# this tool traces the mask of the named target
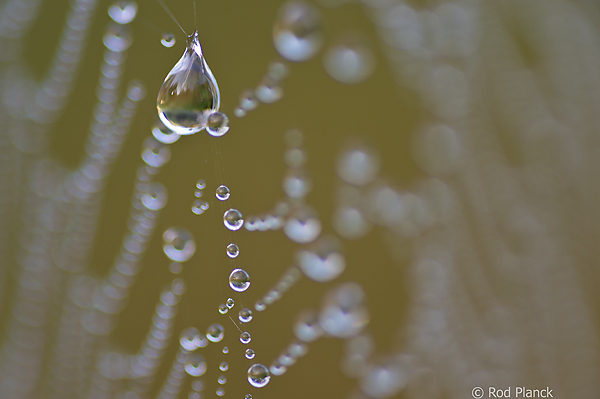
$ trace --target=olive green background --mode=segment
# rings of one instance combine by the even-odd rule
[[[422,174],[410,159],[410,137],[423,113],[411,93],[396,85],[380,49],[375,31],[359,3],[335,9],[322,8],[325,46],[345,31],[360,31],[369,38],[378,62],[374,75],[364,83],[346,86],[336,82],[325,73],[321,60],[322,52],[306,63],[289,63],[290,75],[283,83],[284,98],[275,104],[261,105],[242,119],[232,116],[242,90],[257,87],[270,62],[278,59],[270,34],[280,1],[248,1],[218,0],[197,2],[197,22],[204,53],[221,89],[221,110],[230,116],[230,132],[218,139],[203,132],[183,138],[170,146],[173,155],[156,179],[168,187],[169,198],[152,241],[138,283],[134,285],[129,305],[120,316],[120,323],[113,336],[116,347],[132,353],[138,350],[151,322],[151,317],[160,292],[173,278],[162,250],[161,233],[170,226],[182,226],[193,232],[198,250],[180,275],[189,286],[181,304],[171,348],[160,372],[164,376],[170,366],[178,332],[191,325],[203,332],[210,323],[220,322],[226,329],[225,341],[202,350],[210,367],[205,376],[205,397],[215,396],[220,361],[228,361],[226,397],[241,398],[250,391],[256,398],[345,398],[356,389],[356,381],[343,376],[339,366],[344,354],[344,341],[325,338],[309,345],[309,353],[263,389],[251,388],[244,375],[252,362],[242,357],[245,346],[238,342],[239,333],[227,316],[218,314],[217,306],[231,296],[237,303],[229,314],[236,318],[242,304],[251,308],[294,262],[294,253],[300,246],[289,241],[281,231],[269,232],[228,231],[222,224],[222,213],[230,207],[239,209],[245,216],[267,213],[282,196],[281,183],[285,169],[283,135],[290,127],[305,132],[305,146],[314,189],[306,200],[319,211],[325,234],[333,232],[331,225],[337,179],[334,167],[341,148],[349,139],[360,138],[382,155],[382,175],[401,188],[409,188]],[[249,346],[258,353],[254,361],[269,365],[293,338],[292,326],[298,312],[306,308],[319,309],[324,292],[342,281],[357,281],[365,288],[372,317],[367,330],[375,337],[376,354],[386,354],[400,347],[399,327],[403,324],[409,291],[404,262],[393,259],[380,230],[375,229],[363,239],[345,243],[347,269],[339,279],[326,285],[303,278],[282,299],[256,315],[247,328],[254,338]],[[184,35],[156,1],[138,1],[138,16],[131,25],[134,39],[128,55],[124,80],[140,79],[148,88],[121,156],[116,160],[110,177],[91,265],[94,274],[104,275],[111,266],[124,237],[136,168],[141,165],[140,149],[156,118],[156,94],[166,74],[184,52]],[[104,1],[99,5],[75,88],[52,136],[51,153],[66,165],[75,169],[81,161],[96,98],[95,93],[103,51],[102,34],[110,20],[106,12],[110,2]],[[24,55],[39,79],[43,77],[52,60],[68,5],[66,1],[45,1]],[[188,34],[194,29],[192,0],[166,2]],[[227,285],[227,276],[233,267],[242,267],[250,273],[252,285],[244,294],[234,293]],[[204,199],[210,201],[210,208],[204,215],[194,215],[191,210],[196,182],[199,178],[207,181]],[[231,198],[223,204],[214,198],[214,188],[225,183],[231,190]],[[168,49],[160,44],[161,33],[171,31],[179,38],[175,47]],[[239,245],[242,254],[234,261],[226,257],[225,248],[230,241]],[[225,177],[217,178],[217,162],[223,162]],[[220,352],[225,344],[231,349],[227,356]]]

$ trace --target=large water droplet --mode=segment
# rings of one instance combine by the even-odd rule
[[[355,84],[363,81],[370,77],[374,70],[375,66],[375,58],[365,39],[357,34],[347,34],[339,40],[337,44],[329,48],[323,58],[323,64],[326,71],[332,78],[341,83],[348,84]]]
[[[220,185],[216,190],[216,198],[222,201],[223,201],[227,200],[230,196],[230,191],[228,187],[224,185]]]
[[[170,48],[174,46],[176,42],[176,39],[173,33],[167,32],[162,34],[161,40],[161,44],[165,47]]]
[[[209,134],[214,137],[219,137],[225,135],[229,130],[229,119],[227,115],[221,112],[216,111],[210,114],[207,120],[207,125],[206,129]]]
[[[246,308],[240,310],[238,317],[241,323],[246,323],[250,322],[253,318],[252,312],[250,309]]]
[[[218,111],[220,103],[220,93],[216,80],[204,58],[198,37],[198,33],[194,32],[188,39],[186,51],[167,76],[160,89],[157,100],[157,109],[162,122],[170,129],[181,135],[197,133],[206,127],[208,118],[214,111]]]
[[[120,24],[127,24],[133,21],[136,15],[138,9],[137,5],[135,1],[127,0],[119,0],[109,7],[108,13],[112,20]]]
[[[184,262],[191,258],[195,252],[196,248],[192,234],[188,230],[181,227],[172,227],[165,231],[163,235],[163,239],[164,243],[163,248],[164,253],[172,260],[178,262]]]
[[[188,354],[188,359],[185,365],[185,371],[190,375],[196,377],[202,376],[206,372],[207,366],[206,368],[206,363],[203,356],[196,352]]]
[[[276,50],[285,58],[289,60],[298,62],[307,60],[313,57],[319,49],[322,43],[321,22],[320,12],[313,6],[307,3],[300,1],[289,1],[281,6],[279,10],[278,16],[273,28],[273,39]]]
[[[232,243],[228,245],[226,250],[227,254],[230,258],[236,258],[239,254],[239,248],[236,244]]]
[[[313,241],[317,238],[321,231],[321,223],[315,210],[307,205],[295,209],[290,215],[283,228],[284,232],[288,238],[298,243],[305,244]]]
[[[299,266],[306,276],[315,281],[322,282],[326,282],[337,278],[344,270],[346,265],[345,260],[341,253],[341,245],[337,239],[332,236],[321,237],[321,238],[308,249],[299,251],[297,257]]]
[[[248,370],[247,374],[248,376],[248,382],[253,386],[259,388],[266,386],[269,382],[271,377],[270,378],[270,373],[267,367],[261,364],[253,364]]]
[[[238,210],[234,209],[230,209],[225,212],[223,217],[224,225],[230,230],[234,231],[239,230],[243,226],[244,220],[242,214]]]
[[[249,274],[245,270],[241,269],[234,269],[231,273],[229,277],[229,284],[231,288],[235,291],[240,292],[246,291],[249,287],[251,283]]]
[[[224,331],[223,327],[219,324],[213,324],[207,328],[206,338],[210,341],[214,343],[219,342],[224,338]]]

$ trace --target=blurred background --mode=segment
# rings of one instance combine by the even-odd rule
[[[489,387],[502,388],[552,389],[555,399],[600,397],[597,293],[600,227],[598,172],[600,168],[600,88],[599,5],[593,1],[358,0],[268,1],[197,1],[195,16],[192,0],[164,0],[188,35],[197,29],[206,60],[220,86],[221,111],[229,117],[229,132],[218,138],[203,131],[183,137],[169,131],[157,120],[156,97],[164,79],[186,49],[186,36],[157,1],[2,0],[0,10],[0,398],[251,398],[488,398]],[[233,269],[244,269],[252,284],[243,292],[244,281],[229,278]],[[252,335],[249,344],[239,341],[243,331]]]

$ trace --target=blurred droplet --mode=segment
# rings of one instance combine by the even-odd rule
[[[135,19],[137,12],[138,8],[136,2],[131,0],[118,0],[109,7],[108,13],[112,20],[120,24],[127,24],[131,22]]]
[[[168,33],[163,33],[161,39],[161,44],[165,47],[170,48],[174,46],[176,42],[176,39],[173,33],[167,32]]]
[[[189,260],[194,255],[196,248],[192,234],[187,230],[181,227],[172,227],[164,232],[163,237],[164,244],[163,246],[163,250],[170,259],[177,262],[183,262]]]
[[[332,46],[328,49],[323,57],[323,64],[326,71],[333,79],[341,83],[348,84],[356,84],[364,81],[371,76],[375,68],[375,58],[371,49],[364,38],[356,33],[347,34],[338,40],[336,44]]]
[[[322,37],[321,17],[318,9],[311,5],[302,1],[288,1],[280,7],[273,29],[273,39],[276,50],[286,59],[297,62],[306,61],[313,57],[321,47]]]

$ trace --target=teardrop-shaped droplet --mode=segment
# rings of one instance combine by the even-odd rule
[[[168,74],[160,89],[157,100],[158,115],[165,126],[179,134],[184,135],[197,133],[206,127],[208,118],[214,111],[218,111],[220,103],[220,93],[216,80],[204,58],[198,37],[199,33],[195,32],[189,36],[186,50],[181,58]]]

